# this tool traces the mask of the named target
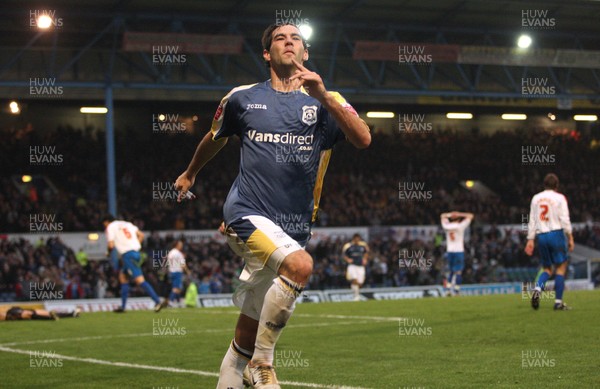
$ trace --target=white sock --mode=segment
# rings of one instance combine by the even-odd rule
[[[295,307],[295,303],[296,299],[302,291],[302,287],[283,276],[279,276],[273,282],[266,294],[261,312],[252,361],[253,365],[260,364],[272,365],[273,361],[275,345],[282,331],[290,317]]]
[[[229,348],[223,359],[220,369],[219,382],[218,380],[217,389],[239,389],[243,388],[243,371],[252,356],[252,353],[240,347],[232,340]]]
[[[354,293],[354,297],[355,299],[359,298],[359,286],[360,285],[352,283],[354,284],[351,284],[351,289],[352,289]]]

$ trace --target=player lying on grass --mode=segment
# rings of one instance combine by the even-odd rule
[[[543,269],[536,279],[535,288],[531,300],[531,304],[534,309],[539,309],[541,291],[545,288],[546,283],[553,273],[555,274],[555,310],[566,310],[571,309],[562,301],[565,285],[564,277],[568,267],[568,252],[574,250],[574,242],[567,201],[564,195],[558,193],[559,179],[555,174],[550,173],[546,175],[543,182],[545,190],[533,196],[530,209],[527,239],[528,239],[525,249],[525,254],[532,256],[537,242],[538,251]]]
[[[4,312],[0,312],[0,321],[30,320],[57,320],[60,318],[64,318],[79,317],[82,310],[78,308],[70,312],[49,311],[41,309],[26,309],[16,306],[15,306]]]
[[[233,340],[221,364],[218,388],[237,389],[242,387],[243,373],[254,388],[280,389],[273,367],[275,345],[294,310],[296,300],[307,283],[313,269],[313,259],[304,248],[308,241],[312,224],[316,221],[324,177],[333,146],[345,138],[357,148],[367,148],[371,141],[369,128],[340,94],[327,91],[320,76],[303,65],[308,59],[307,45],[296,25],[270,25],[263,34],[263,58],[270,70],[271,79],[257,84],[237,87],[223,98],[214,117],[211,130],[201,141],[187,169],[177,178],[176,189],[180,190],[180,201],[192,186],[199,171],[225,144],[229,136],[238,136],[241,140],[241,157],[239,173],[224,203],[225,230],[230,247],[244,259],[246,265],[240,277],[241,283],[234,295],[234,302],[241,310]]]

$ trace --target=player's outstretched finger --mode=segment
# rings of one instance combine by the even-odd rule
[[[300,63],[296,60],[292,58],[292,61],[297,67],[299,69],[302,71],[308,71],[308,69],[307,69]]]

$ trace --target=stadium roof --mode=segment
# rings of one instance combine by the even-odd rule
[[[111,0],[56,0],[47,2],[3,1],[0,10],[5,19],[1,25],[0,98],[27,98],[31,78],[52,78],[65,87],[67,97],[82,99],[102,99],[104,85],[111,84],[115,89],[115,97],[122,99],[189,99],[214,101],[233,86],[267,78],[267,71],[260,56],[260,36],[266,25],[287,20],[306,22],[314,26],[309,66],[321,74],[328,86],[344,92],[357,102],[412,100],[416,97],[445,97],[522,98],[522,79],[542,79],[554,87],[554,97],[596,100],[600,98],[600,2],[578,0],[566,1],[448,0],[351,0],[313,1],[257,1]],[[185,53],[185,64],[156,63],[150,50],[127,48],[126,34],[143,33],[140,39],[151,42],[157,38],[147,33],[238,36],[239,48],[235,39],[224,41],[230,53],[215,53],[205,48]],[[529,33],[534,41],[533,54],[524,59],[500,48],[513,49],[520,33]],[[396,51],[401,47],[434,54],[433,61],[402,61]],[[35,18],[44,11],[54,15],[55,25],[41,33],[35,24]],[[448,58],[438,61],[438,54],[449,53]]]

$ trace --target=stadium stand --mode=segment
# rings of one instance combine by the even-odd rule
[[[379,158],[355,158],[356,151],[344,144],[337,147],[327,178],[318,226],[435,225],[439,223],[439,214],[446,209],[463,209],[477,214],[467,251],[464,283],[531,280],[538,268],[523,254],[524,236],[521,232],[502,236],[493,228],[484,233],[482,227],[486,223],[521,223],[521,215],[528,213],[529,196],[537,191],[540,177],[550,168],[562,178],[561,190],[569,198],[572,222],[588,222],[600,218],[600,166],[596,163],[600,150],[590,146],[591,139],[566,133],[555,133],[539,130],[508,132],[498,131],[488,135],[443,130],[435,134],[375,134],[372,147],[362,152],[374,154]],[[30,190],[21,193],[12,179],[3,178],[0,186],[1,222],[5,232],[29,232],[27,215],[53,210],[64,225],[64,231],[99,231],[102,211],[106,208],[104,173],[102,133],[68,128],[59,128],[46,133],[26,132],[0,134],[0,154],[3,161],[17,161],[18,169],[47,179],[35,180]],[[214,229],[221,222],[221,208],[229,187],[237,172],[238,145],[229,145],[198,178],[195,188],[200,200],[181,204],[170,201],[152,201],[152,183],[171,182],[193,151],[197,138],[189,135],[156,135],[149,139],[140,139],[133,130],[118,132],[117,147],[119,202],[123,217],[148,230]],[[27,285],[33,282],[51,283],[69,298],[118,296],[118,282],[109,262],[90,261],[84,268],[77,262],[73,250],[56,238],[33,245],[23,240],[0,240],[0,300],[28,299]],[[443,270],[441,239],[397,241],[375,237],[369,242],[373,256],[367,268],[367,286],[401,286],[441,283]],[[216,242],[186,244],[185,249],[200,293],[232,292],[242,265],[241,259],[232,257],[228,247]],[[325,240],[310,248],[315,260],[315,270],[310,283],[310,289],[347,287],[340,255],[343,238],[333,241]],[[64,158],[69,160],[59,170],[33,166],[23,157],[22,148],[32,144],[55,144],[68,152]],[[545,144],[561,163],[551,166],[532,166],[521,170],[520,147],[525,144]],[[424,250],[432,265],[428,271],[400,268],[397,259],[400,249]],[[432,195],[429,201],[399,201],[397,183],[403,181],[423,182]],[[150,284],[164,295],[169,288],[165,271],[154,271],[152,261],[144,262]],[[600,228],[588,226],[575,232],[576,241],[600,249]],[[459,186],[458,182],[465,179],[480,180],[495,192],[494,196],[482,197]],[[146,259],[155,250],[164,250],[172,239],[151,235],[145,245]],[[147,152],[158,147],[172,152]],[[142,293],[133,288],[132,297]]]

